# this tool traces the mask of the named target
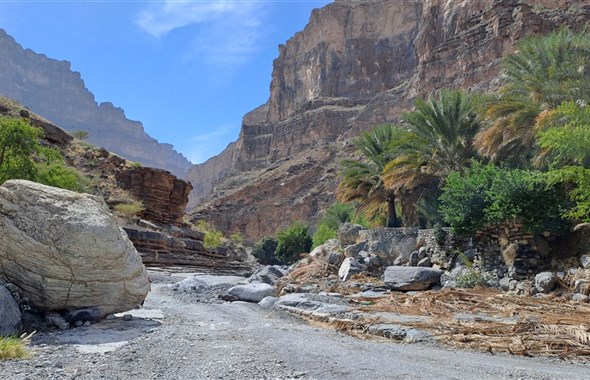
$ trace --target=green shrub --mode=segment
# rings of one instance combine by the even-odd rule
[[[486,165],[475,163],[466,173],[453,172],[446,178],[441,197],[441,205],[440,210],[444,220],[456,231],[460,233],[472,233],[489,224],[522,223],[525,231],[536,233],[546,231],[561,233],[567,225],[562,215],[565,208],[565,196],[559,187],[551,186],[542,172],[513,169],[503,169],[490,164]]]
[[[230,239],[235,243],[241,245],[244,243],[244,239],[242,235],[238,232],[237,232],[230,235]]]
[[[90,181],[90,180],[77,170],[75,168],[69,167],[60,162],[53,162],[51,163],[39,163],[35,165],[37,170],[36,180],[40,183],[69,190],[81,192],[87,191]]]
[[[312,239],[309,234],[308,229],[308,225],[301,222],[294,222],[291,226],[279,232],[277,239],[278,243],[275,253],[276,258],[281,261],[288,264],[296,262],[299,258],[301,253],[308,253],[312,245]]]
[[[312,248],[318,247],[323,244],[328,240],[337,238],[338,231],[329,225],[325,223],[320,223],[317,228],[313,235],[312,240]]]
[[[214,249],[219,247],[222,245],[222,241],[223,235],[220,231],[214,230],[210,230],[205,233],[204,238],[204,247],[207,249]]]
[[[33,155],[39,152],[41,148],[38,140],[43,137],[43,132],[39,129],[32,126],[22,119],[18,118],[0,117],[0,184],[9,179],[23,179],[35,181],[36,175],[36,169],[33,159]]]
[[[134,202],[132,203],[123,203],[115,205],[114,208],[117,212],[126,217],[130,218],[135,216],[146,210],[141,202]]]
[[[458,288],[473,288],[477,286],[485,286],[487,282],[487,278],[478,270],[472,268],[468,268],[463,270],[462,272],[457,275],[455,279],[455,283]]]
[[[258,260],[258,262],[264,265],[271,265],[282,264],[275,256],[275,252],[278,244],[278,240],[274,238],[270,237],[265,237],[258,242],[254,247],[252,251],[252,255]]]

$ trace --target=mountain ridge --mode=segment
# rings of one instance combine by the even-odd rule
[[[180,178],[184,178],[191,163],[170,144],[160,143],[146,133],[141,123],[127,119],[123,110],[108,102],[98,103],[92,93],[86,86],[80,73],[71,70],[71,63],[64,60],[57,60],[24,48],[4,30],[0,30],[0,93],[25,105],[34,112],[55,123],[68,131],[85,130],[89,132],[88,141],[120,155],[129,160],[139,162],[144,165],[168,170]]]

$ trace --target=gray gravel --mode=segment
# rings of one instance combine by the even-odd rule
[[[167,280],[163,277],[155,280],[144,308],[135,314],[146,318],[133,317],[130,322],[119,317],[87,327],[81,327],[64,332],[42,333],[35,338],[33,348],[34,356],[31,360],[0,362],[0,379],[26,379],[154,379],[163,380],[194,379],[476,379],[590,379],[590,366],[546,359],[536,359],[453,350],[422,344],[398,344],[387,341],[361,340],[330,330],[316,328],[279,311],[265,310],[255,304],[191,302],[188,294],[179,295],[166,285]],[[96,353],[105,347],[112,349],[118,346],[116,350],[105,353]],[[167,281],[179,281],[174,277],[169,277]]]

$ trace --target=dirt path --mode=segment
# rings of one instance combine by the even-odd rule
[[[185,302],[190,295],[179,297],[164,284],[155,283],[143,309],[138,312],[150,319],[134,318],[130,322],[119,318],[93,325],[51,334],[40,334],[35,340],[33,360],[0,363],[0,379],[156,379],[160,380],[199,379],[462,379],[590,379],[590,366],[571,364],[567,362],[450,350],[430,345],[404,344],[360,340],[334,331],[316,328],[281,312],[265,310],[254,304],[236,303],[209,304]]]

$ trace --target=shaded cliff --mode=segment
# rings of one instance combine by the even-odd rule
[[[130,160],[140,162],[144,165],[168,170],[179,177],[184,178],[186,171],[190,166],[190,162],[169,144],[163,144],[146,134],[140,122],[128,120],[122,109],[114,107],[111,103],[97,103],[93,95],[85,86],[80,73],[71,71],[70,62],[54,60],[26,48],[26,50],[4,31],[0,28],[0,93],[25,105],[34,112],[57,124],[68,131],[85,130],[89,132],[88,141],[104,148]]]
[[[584,25],[590,17],[590,1],[500,0],[472,0],[466,1],[424,0],[391,1],[373,0],[369,1],[337,1],[313,12],[307,27],[279,48],[279,56],[274,62],[269,102],[244,117],[240,138],[226,152],[189,171],[189,181],[201,183],[199,189],[191,194],[191,204],[200,203],[194,212],[194,218],[207,218],[221,229],[240,232],[254,240],[273,233],[297,219],[315,222],[319,211],[335,200],[336,168],[343,155],[353,150],[347,141],[359,132],[385,122],[395,121],[400,113],[411,105],[416,96],[425,96],[442,87],[478,89],[489,89],[499,85],[499,62],[501,57],[512,52],[514,43],[524,36],[545,33],[559,27]]]

